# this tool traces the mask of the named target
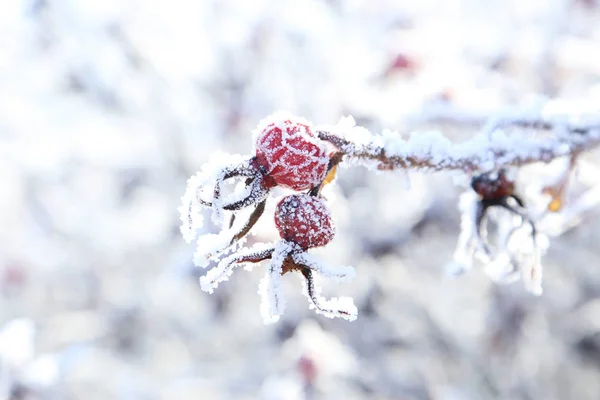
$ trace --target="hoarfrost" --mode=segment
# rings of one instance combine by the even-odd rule
[[[549,246],[547,237],[535,229],[526,215],[513,213],[501,208],[489,209],[480,227],[477,222],[481,217],[482,208],[476,193],[471,190],[462,194],[459,201],[459,206],[461,213],[461,230],[454,256],[453,262],[446,267],[447,274],[456,275],[472,268],[477,259],[484,265],[484,272],[494,281],[498,283],[510,283],[516,281],[520,276],[527,290],[536,295],[540,295],[542,291],[542,271],[541,258]],[[492,219],[497,223],[495,244],[493,250],[487,245],[485,223],[486,216]]]
[[[211,293],[217,288],[219,283],[227,280],[232,273],[235,267],[244,267],[253,260],[253,256],[261,256],[273,250],[273,243],[258,243],[240,253],[239,252],[221,260],[217,266],[208,271],[206,275],[200,278],[201,290]]]
[[[259,134],[269,127],[271,125],[280,129],[282,133],[286,132],[286,126],[285,121],[293,121],[298,124],[306,126],[310,128],[312,125],[309,121],[303,118],[294,115],[286,111],[277,111],[262,119],[257,126],[255,130],[253,130],[253,143],[256,144]],[[310,135],[305,131],[308,137],[315,137],[311,133]],[[314,143],[318,143],[315,139]],[[256,150],[256,147],[253,149]]]
[[[261,301],[260,310],[265,324],[269,324],[277,322],[285,309],[285,300],[283,292],[282,283],[283,262],[293,248],[293,244],[286,241],[279,241],[275,247],[270,265],[267,266],[265,276],[260,282],[258,291],[261,296]]]
[[[305,252],[301,253],[297,253],[293,255],[293,259],[296,263],[307,267],[316,272],[323,277],[340,279],[341,280],[350,280],[354,278],[356,274],[354,267],[348,266],[332,267],[324,264]]]
[[[218,259],[219,253],[220,253],[229,248],[232,238],[231,230],[224,230],[217,234],[209,234],[203,235],[198,238],[196,250],[194,254],[194,265],[204,268],[207,267],[211,259]],[[245,237],[233,244],[236,245],[241,245],[245,241]]]
[[[229,166],[242,164],[246,158],[240,155],[233,155],[225,153],[217,153],[204,165],[200,171],[188,179],[186,190],[182,198],[182,205],[179,207],[180,217],[182,223],[180,230],[185,241],[189,243],[196,237],[196,231],[203,226],[204,220],[202,213],[203,209],[209,207],[213,198],[214,187],[222,178],[223,170]],[[218,218],[214,218],[219,222]]]
[[[303,283],[303,292],[309,300],[309,308],[314,309],[317,313],[325,316],[329,318],[341,318],[351,321],[357,320],[358,310],[354,303],[352,298],[346,297],[342,297],[327,299],[320,295],[322,289],[315,285],[313,280],[305,280]]]
[[[452,262],[446,268],[447,275],[458,275],[472,268],[474,263],[474,257],[476,253],[484,244],[478,239],[477,232],[478,228],[476,223],[478,206],[476,193],[471,191],[467,191],[460,196],[459,203],[459,208],[461,215],[460,233]]]
[[[544,117],[541,112],[530,114],[507,114],[492,118],[485,128],[468,141],[454,144],[439,131],[413,132],[406,139],[398,132],[385,130],[377,136],[364,128],[357,125],[352,117],[343,117],[337,125],[320,127],[329,136],[328,140],[345,153],[352,164],[361,165],[373,170],[402,168],[407,167],[424,171],[431,170],[454,169],[489,171],[505,165],[533,160],[546,162],[552,159],[571,154],[575,147],[600,140],[600,121],[596,119],[569,119],[566,125],[562,116]],[[510,132],[502,129],[512,125],[563,129],[563,131],[582,129],[586,130],[586,135],[560,135],[553,137],[537,137],[526,131]],[[586,124],[581,124],[581,120],[585,120]]]

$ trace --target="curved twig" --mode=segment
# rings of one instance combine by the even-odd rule
[[[307,288],[307,293],[309,298],[316,309],[322,313],[336,315],[336,314],[343,315],[349,317],[353,316],[353,314],[345,310],[341,309],[332,309],[326,308],[321,304],[321,300],[318,294],[316,293],[314,280],[312,270],[304,266],[298,265],[302,274],[305,279]]]

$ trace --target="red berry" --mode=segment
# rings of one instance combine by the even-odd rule
[[[325,201],[321,198],[305,194],[289,195],[281,200],[277,206],[275,212],[275,223],[279,231],[281,238],[297,244],[304,249],[323,246],[330,242],[334,236],[335,232],[334,224],[330,213],[326,206]]]
[[[319,184],[326,177],[329,158],[325,144],[315,137],[308,122],[293,116],[285,114],[275,114],[262,121],[257,130],[257,134],[255,143],[257,160],[260,166],[265,169],[265,183],[269,186],[279,185],[298,191],[309,189]]]

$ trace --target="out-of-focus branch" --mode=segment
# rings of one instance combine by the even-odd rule
[[[502,118],[490,121],[483,130],[470,141],[454,144],[440,132],[412,133],[408,139],[403,139],[399,133],[385,131],[380,135],[374,135],[364,128],[355,126],[351,118],[344,119],[335,128],[318,130],[319,138],[330,143],[351,160],[373,166],[379,170],[414,169],[438,171],[443,170],[461,170],[465,171],[488,170],[512,165],[516,166],[539,162],[549,162],[558,157],[573,155],[589,150],[600,144],[600,118],[591,122],[574,124],[558,120],[520,116],[513,118]],[[506,133],[502,128],[517,127],[551,131],[551,135],[536,137],[529,132],[520,132]]]

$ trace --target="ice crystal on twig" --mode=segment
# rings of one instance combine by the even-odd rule
[[[219,172],[223,167],[220,163],[226,155],[220,154],[205,164],[199,172],[188,179],[186,189],[182,199],[182,204],[179,208],[181,223],[180,230],[185,241],[189,243],[196,237],[197,230],[202,227],[204,222],[203,209],[211,206],[211,203],[203,199],[204,192],[207,186],[214,186]]]
[[[307,253],[305,252],[302,252],[293,254],[293,260],[296,264],[304,266],[324,277],[330,278],[334,278],[342,280],[349,280],[354,278],[356,273],[353,267],[349,266],[344,266],[332,267],[324,264]]]
[[[276,245],[272,255],[272,259],[270,263],[266,268],[266,272],[265,276],[261,281],[259,285],[259,293],[261,296],[261,304],[260,309],[265,323],[273,323],[278,321],[285,308],[285,300],[282,285],[283,263],[294,246],[289,242],[281,241]]]
[[[240,251],[228,257],[221,260],[217,266],[208,271],[206,275],[200,278],[200,281],[202,290],[212,293],[219,283],[228,279],[235,267],[244,266],[249,263],[256,263],[271,257],[274,251],[273,244],[266,244],[260,243],[248,248]]]
[[[600,118],[579,119],[577,123],[556,118],[530,117],[521,117],[496,120],[483,131],[468,141],[454,144],[440,132],[412,132],[407,139],[398,133],[386,130],[379,135],[374,135],[366,129],[356,125],[351,117],[343,118],[337,125],[320,127],[318,134],[321,139],[330,143],[347,156],[349,160],[378,170],[415,169],[426,171],[454,170],[473,171],[487,171],[510,165],[522,165],[534,162],[548,162],[556,158],[576,154],[600,144]],[[510,133],[498,128],[523,125],[541,129],[550,129],[558,126],[573,134],[551,137],[534,137],[530,134],[520,131]]]

